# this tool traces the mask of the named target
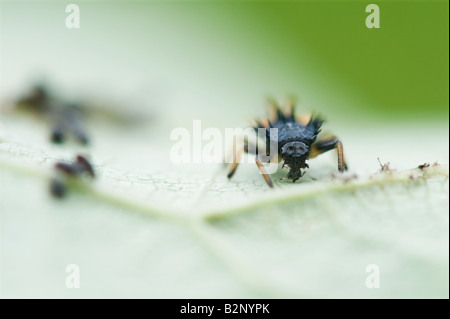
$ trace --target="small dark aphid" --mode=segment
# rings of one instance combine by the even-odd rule
[[[273,115],[271,119],[256,121],[254,130],[265,129],[265,150],[272,150],[263,156],[257,154],[258,145],[251,145],[247,140],[242,150],[238,151],[234,159],[233,164],[228,174],[228,178],[231,178],[237,168],[242,152],[251,153],[256,155],[255,161],[269,187],[273,187],[273,183],[266,171],[262,163],[272,161],[280,162],[284,160],[283,167],[289,167],[287,178],[294,182],[304,175],[304,169],[310,168],[306,161],[332,149],[336,149],[338,156],[338,170],[342,173],[348,169],[344,157],[342,143],[334,136],[329,136],[318,138],[324,120],[317,117],[305,117],[297,116],[294,111],[294,104],[292,103],[289,112],[283,112],[277,103],[271,102]],[[278,145],[274,153],[272,145]],[[272,135],[273,131],[277,133]]]
[[[67,178],[78,178],[85,174],[86,174],[93,178],[95,177],[95,173],[93,167],[89,161],[85,157],[81,155],[77,155],[75,161],[71,163],[61,162],[57,162],[54,167],[57,172],[62,173],[56,177],[51,180],[50,185],[50,189],[53,196],[58,198],[62,198],[65,196],[67,187]]]
[[[86,173],[92,177],[95,177],[95,173],[93,167],[89,161],[85,157],[81,155],[77,155],[75,161],[72,163],[61,162],[57,162],[55,165],[55,169],[63,173],[68,176],[75,177],[80,175],[84,173]]]
[[[55,169],[58,171],[63,173],[68,176],[74,177],[82,173],[83,171],[83,169],[79,164],[75,163],[71,163],[57,162],[55,165]]]
[[[65,137],[62,129],[58,125],[52,129],[51,136],[51,141],[56,144],[62,144],[64,141]]]
[[[53,178],[50,183],[50,190],[53,196],[57,198],[62,198],[65,196],[66,192],[66,186],[61,180],[54,178]]]
[[[429,163],[425,163],[420,165],[417,167],[422,170],[431,166]]]
[[[87,172],[90,176],[94,178],[95,177],[95,173],[93,168],[91,164],[85,157],[81,155],[77,155],[76,158],[77,163],[83,167],[85,172]]]

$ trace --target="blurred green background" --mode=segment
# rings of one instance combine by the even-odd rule
[[[296,95],[304,107],[326,113],[333,118],[361,118],[362,123],[384,118],[388,121],[407,121],[415,119],[441,119],[448,116],[448,50],[449,46],[448,1],[376,1],[380,8],[381,29],[367,29],[365,6],[374,1],[77,1],[81,12],[81,28],[69,30],[65,26],[65,6],[70,3],[62,1],[7,1],[1,0],[1,78],[3,95],[13,95],[21,90],[35,77],[44,76],[61,88],[97,90],[106,94],[143,97],[179,114],[180,119],[215,118],[219,114],[229,123],[235,115],[250,117],[261,108],[264,96],[271,95],[281,99],[290,94]],[[141,102],[141,108],[149,106]]]

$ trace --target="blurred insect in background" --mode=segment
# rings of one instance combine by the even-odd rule
[[[236,170],[243,152],[256,155],[255,162],[269,187],[273,188],[273,183],[262,163],[277,162],[283,161],[282,168],[287,167],[289,170],[287,177],[294,182],[304,175],[304,169],[310,168],[306,161],[328,151],[335,149],[337,150],[338,171],[342,173],[348,168],[344,158],[343,147],[342,143],[339,139],[332,135],[320,134],[322,125],[324,121],[319,117],[315,116],[302,116],[295,114],[295,102],[291,101],[287,111],[283,111],[279,105],[273,100],[269,100],[272,114],[270,118],[262,120],[256,120],[253,127],[257,133],[263,130],[263,145],[253,144],[246,139],[241,147],[235,152],[232,166],[227,176],[230,180]],[[258,148],[264,150],[258,152]]]
[[[60,100],[51,95],[47,87],[42,84],[37,84],[32,88],[28,94],[18,100],[16,103],[20,109],[33,112],[50,122],[51,129],[50,140],[54,143],[59,144],[64,143],[68,135],[72,135],[79,143],[86,145],[89,143],[89,139],[83,124],[81,106],[75,103],[72,103]]]
[[[69,179],[79,178],[85,176],[87,176],[92,179],[95,178],[95,174],[94,169],[92,165],[86,157],[81,155],[77,155],[74,161],[70,163],[64,162],[57,162],[54,166],[54,168],[58,174],[57,176],[51,179],[50,184],[50,191],[53,196],[57,198],[63,198],[67,191],[67,185]]]

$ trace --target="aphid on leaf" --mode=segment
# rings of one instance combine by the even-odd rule
[[[232,177],[236,170],[243,152],[256,155],[255,162],[269,187],[273,187],[273,183],[263,165],[263,162],[278,162],[283,161],[283,168],[288,166],[289,170],[287,177],[294,182],[304,175],[304,169],[310,168],[306,161],[330,150],[336,149],[338,157],[338,170],[342,173],[348,168],[344,158],[342,142],[334,136],[329,135],[319,136],[323,122],[322,118],[311,116],[301,116],[295,114],[295,106],[292,102],[288,111],[284,112],[277,103],[271,101],[272,115],[270,119],[256,121],[253,127],[257,132],[261,129],[265,130],[264,142],[265,154],[258,153],[258,145],[253,145],[246,139],[242,148],[237,151],[230,170],[228,174],[228,178]],[[275,151],[273,145],[277,145]]]
[[[87,158],[81,155],[77,155],[74,162],[69,163],[65,162],[57,162],[54,166],[55,170],[59,173],[57,177],[52,178],[50,184],[50,190],[53,196],[57,198],[63,198],[67,191],[67,186],[66,186],[68,178],[78,178],[84,175],[89,175],[92,179],[96,176],[93,167]]]
[[[65,196],[67,188],[65,184],[60,180],[56,178],[52,178],[50,182],[50,191],[54,197],[58,198],[62,198]]]
[[[418,166],[418,168],[422,170],[424,170],[424,169],[429,167],[432,166],[428,163],[425,163]]]
[[[82,168],[83,166],[83,170],[87,173],[93,178],[95,177],[95,173],[93,167],[87,158],[81,155],[77,155],[76,157],[76,161]]]

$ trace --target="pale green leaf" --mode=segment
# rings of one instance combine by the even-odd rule
[[[444,146],[434,136],[445,136],[445,131],[430,126],[425,136],[405,127],[395,128],[396,136],[380,133],[376,136],[367,131],[355,135],[350,128],[342,133],[351,169],[344,177],[336,177],[336,158],[333,152],[311,161],[309,174],[295,184],[282,179],[284,172],[276,175],[277,187],[273,190],[267,187],[253,164],[242,164],[233,180],[227,182],[222,165],[193,164],[175,165],[169,160],[170,140],[157,124],[151,129],[142,127],[124,134],[110,125],[97,123],[92,147],[80,149],[73,145],[62,147],[51,145],[47,140],[47,128],[31,119],[10,114],[2,117],[0,134],[1,206],[1,291],[3,297],[139,297],[215,298],[274,297],[302,298],[325,297],[448,297],[449,237],[448,198],[448,143]],[[90,154],[99,176],[93,183],[74,182],[65,200],[55,200],[49,194],[48,185],[54,162],[61,159],[71,159],[77,151]],[[80,289],[67,289],[65,266],[76,263],[80,268]],[[374,263],[380,267],[380,289],[366,288],[366,266]],[[391,161],[392,171],[379,172],[378,155],[383,162]],[[438,160],[441,165],[420,170],[417,165]],[[409,146],[426,144],[427,152]]]

